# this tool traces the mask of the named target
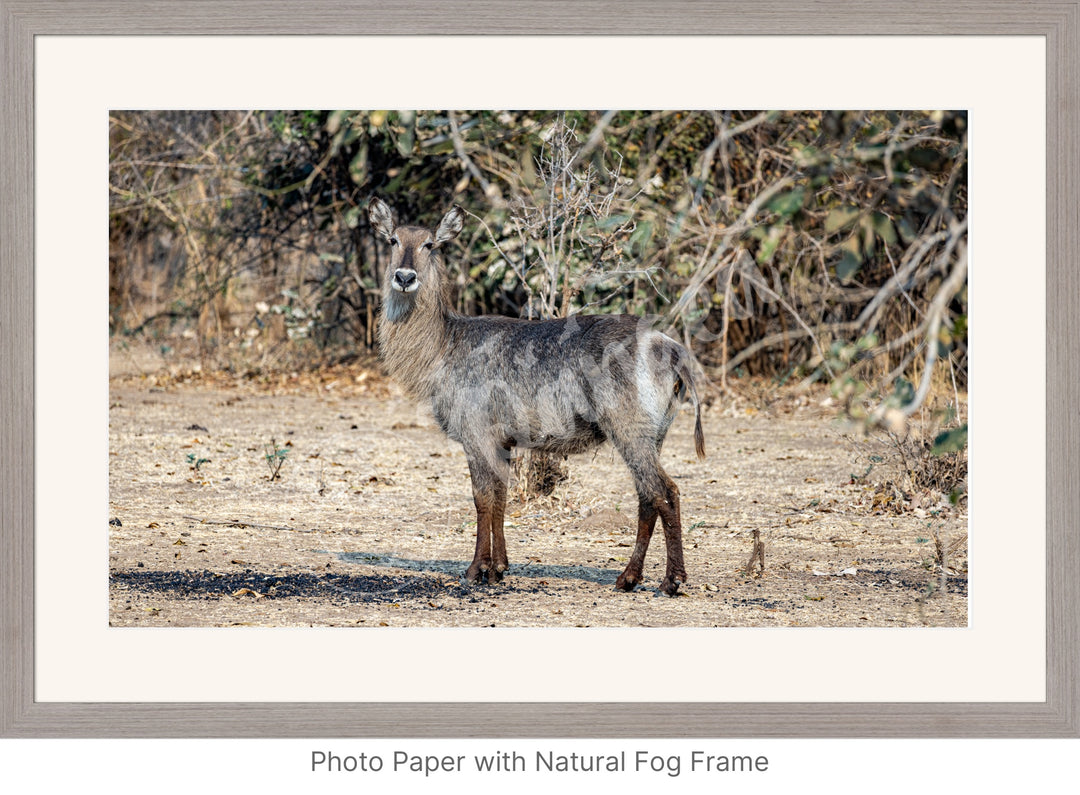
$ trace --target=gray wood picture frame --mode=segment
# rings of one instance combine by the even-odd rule
[[[1080,271],[1076,259],[1080,207],[1077,132],[1080,127],[1080,3],[1003,0],[954,0],[919,2],[679,1],[532,0],[439,0],[275,2],[271,0],[39,0],[0,0],[2,35],[0,179],[0,553],[0,737],[720,737],[1080,737],[1078,627],[1080,623],[1080,564],[1076,518],[1080,513],[1080,322],[1072,310],[1080,304]],[[53,34],[141,35],[292,34],[563,34],[797,34],[1045,36],[1047,57],[1047,288],[1046,701],[1039,703],[682,703],[524,703],[493,705],[389,703],[39,703],[34,700],[34,187],[33,113],[34,36]]]

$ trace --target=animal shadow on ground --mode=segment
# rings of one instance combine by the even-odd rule
[[[583,580],[604,585],[614,585],[620,570],[599,568],[586,566],[537,564],[529,562],[522,564],[510,564],[507,574],[511,576],[539,579],[568,579]],[[462,576],[465,564],[461,561],[443,560],[411,560],[390,555],[354,552],[341,554],[337,556],[344,562],[443,574],[458,577]]]
[[[280,575],[248,568],[238,572],[222,573],[205,570],[163,571],[153,570],[113,571],[110,584],[145,593],[154,593],[181,599],[214,599],[246,592],[261,598],[317,598],[350,603],[381,603],[412,599],[425,600],[448,595],[467,598],[488,588],[470,584],[461,576],[464,566],[462,561],[440,560],[411,560],[388,555],[361,553],[345,553],[338,556],[345,563],[412,571],[417,575],[386,574],[294,573]],[[618,571],[580,566],[514,564],[509,571],[510,579],[497,587],[500,593],[548,593],[546,586],[551,579],[584,580],[614,587]]]

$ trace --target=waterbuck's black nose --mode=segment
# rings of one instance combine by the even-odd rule
[[[397,269],[394,274],[393,279],[395,287],[403,291],[407,291],[411,289],[415,289],[417,276],[416,271],[409,269]]]

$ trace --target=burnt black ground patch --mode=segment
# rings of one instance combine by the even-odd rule
[[[863,570],[859,572],[860,580],[881,587],[901,588],[912,591],[923,592],[927,590],[930,583],[937,584],[938,580],[938,574],[931,575],[919,573],[891,571],[879,569],[875,570]],[[958,595],[966,598],[968,594],[968,578],[964,576],[947,576],[946,581],[946,588],[948,593]]]
[[[752,607],[769,610],[791,609],[793,607],[796,609],[801,609],[802,605],[795,605],[781,604],[780,601],[761,598],[737,598],[730,600],[733,607]]]
[[[110,585],[145,593],[152,593],[187,599],[217,599],[247,591],[264,598],[315,598],[346,603],[391,603],[406,600],[429,600],[449,597],[475,601],[478,589],[456,582],[421,576],[359,575],[320,574],[303,573],[278,575],[247,569],[236,573],[197,571],[114,570],[110,574]],[[505,584],[499,586],[497,592],[528,593],[548,593],[541,585],[522,586]]]

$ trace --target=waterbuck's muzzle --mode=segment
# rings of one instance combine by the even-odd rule
[[[414,292],[419,286],[416,271],[411,269],[403,268],[398,268],[394,273],[391,281],[391,285],[394,289],[404,293]]]

